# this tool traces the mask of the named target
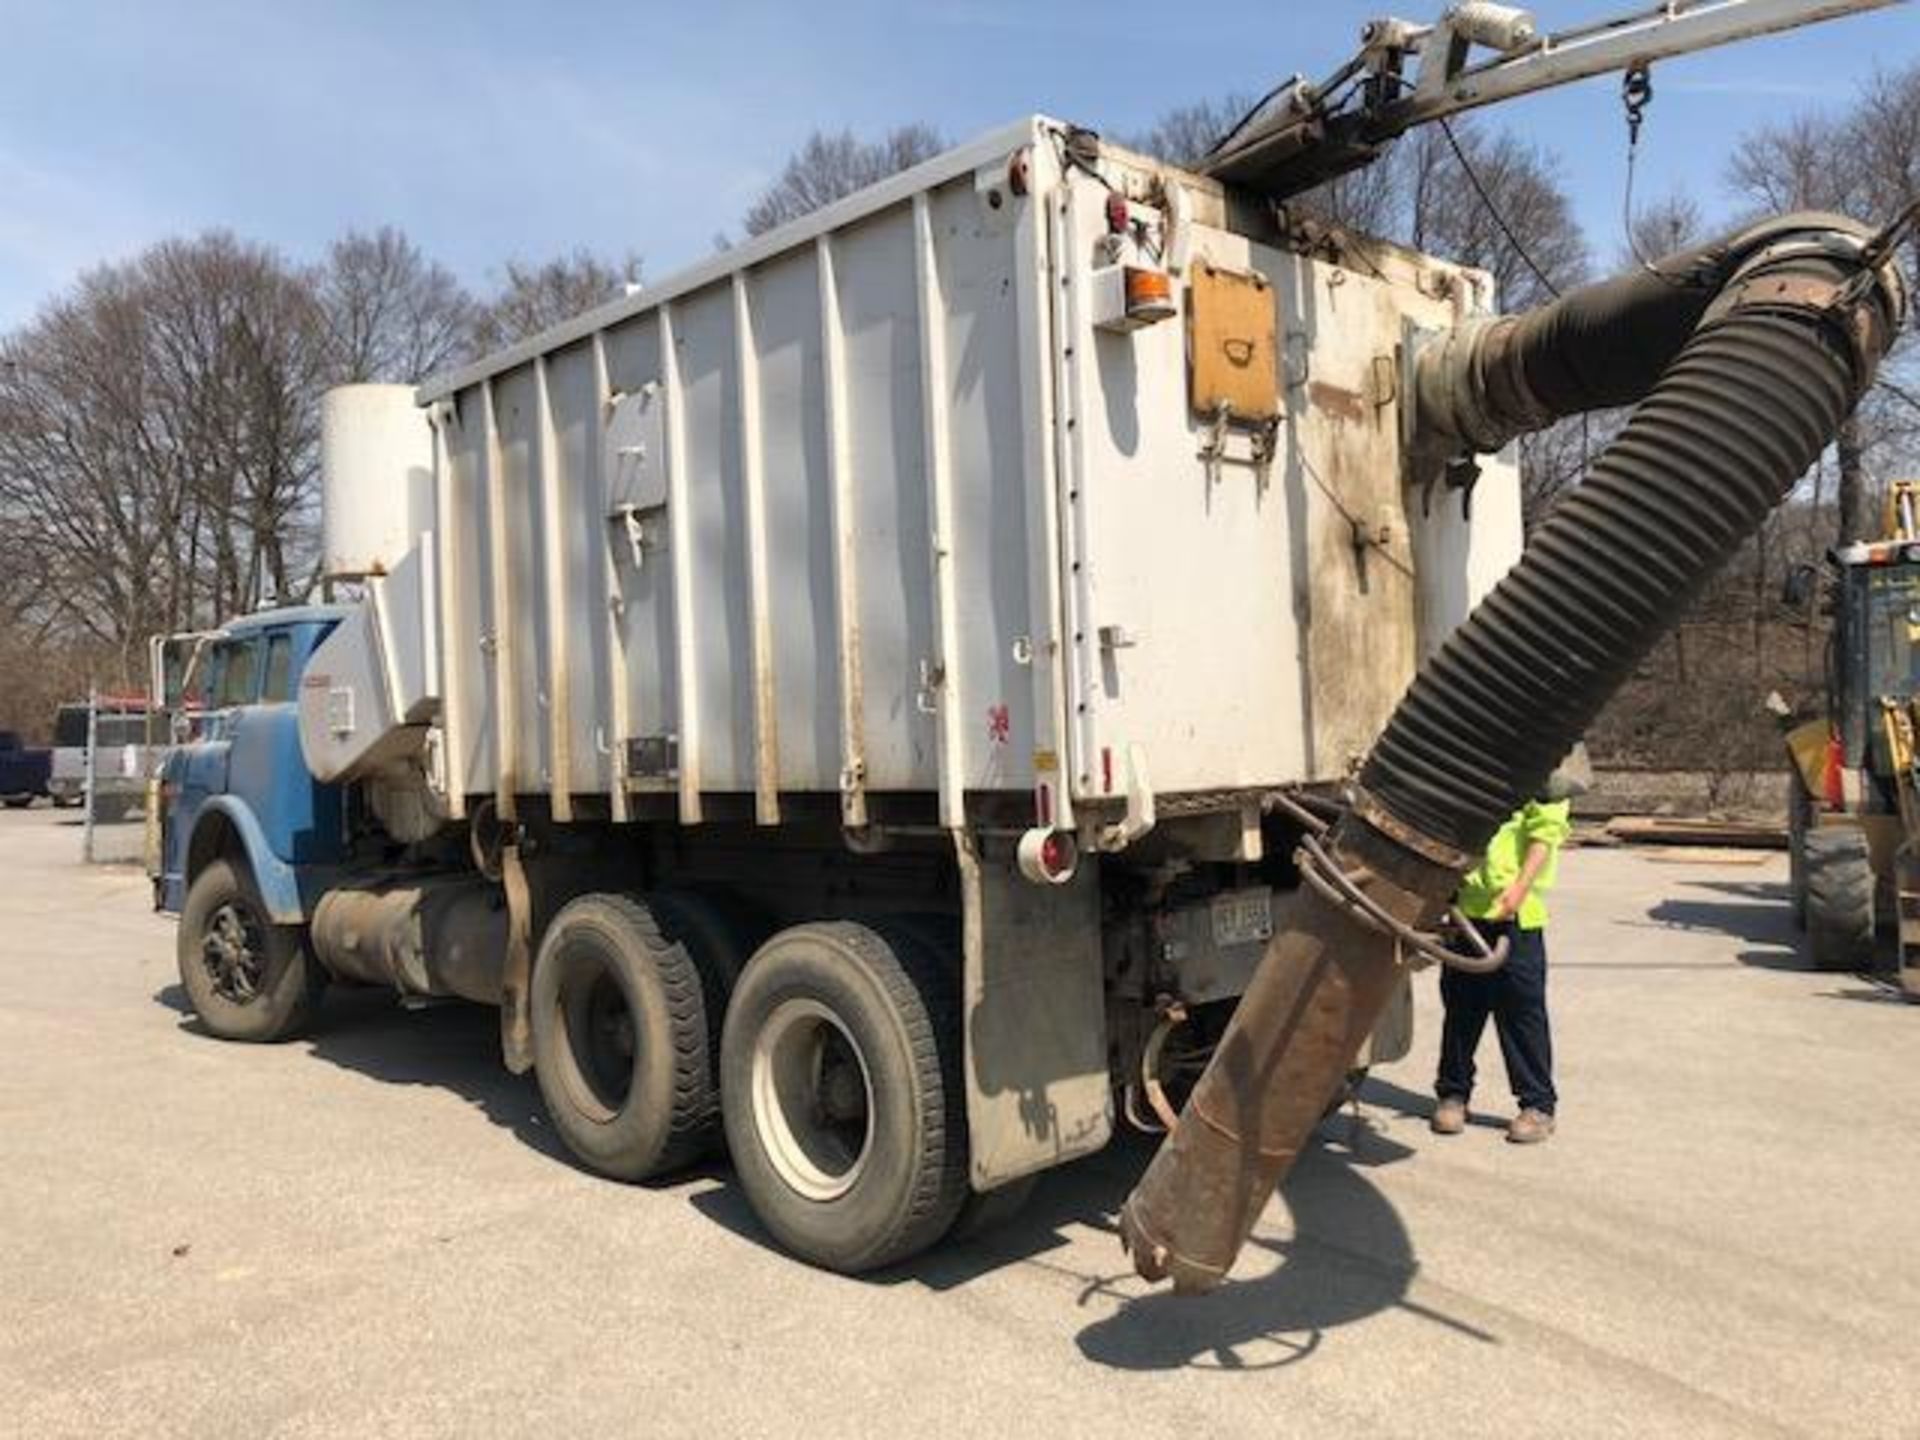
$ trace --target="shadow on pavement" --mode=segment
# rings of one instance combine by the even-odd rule
[[[1425,1121],[1431,1117],[1436,1101],[1432,1094],[1413,1091],[1377,1076],[1370,1076],[1360,1088],[1359,1095],[1362,1102],[1391,1110],[1403,1117]],[[1491,1114],[1479,1109],[1469,1109],[1468,1126],[1506,1131],[1509,1117]]]
[[[1647,909],[1647,918],[1659,927],[1718,933],[1751,942],[1773,944],[1791,950],[1797,943],[1790,913],[1785,904],[1741,903],[1708,900],[1664,899]]]
[[[999,1228],[966,1242],[953,1242],[858,1282],[879,1285],[914,1283],[939,1291],[957,1289],[1013,1264],[1031,1264],[1076,1283],[1082,1309],[1105,1303],[1114,1308],[1080,1330],[1075,1342],[1088,1360],[1123,1370],[1161,1370],[1187,1367],[1236,1371],[1268,1370],[1307,1359],[1320,1348],[1326,1332],[1396,1306],[1491,1344],[1495,1337],[1409,1301],[1406,1292],[1418,1265],[1399,1213],[1363,1172],[1414,1153],[1344,1111],[1325,1122],[1281,1192],[1295,1228],[1289,1240],[1254,1239],[1241,1261],[1242,1272],[1280,1261],[1268,1274],[1231,1282],[1205,1297],[1176,1297],[1164,1286],[1143,1294],[1121,1249],[1115,1216],[1157,1142],[1127,1133],[1096,1156],[1042,1175],[1027,1207]],[[736,1186],[730,1184],[690,1195],[689,1202],[709,1218],[762,1247],[774,1248]],[[1069,1227],[1108,1236],[1113,1266],[1089,1269],[1083,1259],[1056,1254],[1070,1246]]]
[[[372,988],[335,987],[326,991],[306,1038],[291,1043],[318,1058],[389,1084],[430,1086],[461,1095],[492,1121],[538,1152],[571,1165],[576,1163],[550,1125],[532,1077],[511,1075],[501,1063],[498,1012],[490,1007],[453,1002],[412,1009],[399,1006],[390,992]],[[190,1009],[183,989],[176,983],[157,992],[155,1001],[181,1013],[180,1029],[215,1044]]]
[[[1784,906],[1791,900],[1788,883],[1781,881],[1690,880],[1685,882],[1688,888],[1707,891],[1766,904]]]
[[[1111,1306],[1075,1337],[1082,1354],[1096,1363],[1134,1371],[1189,1367],[1258,1371],[1298,1362],[1316,1353],[1328,1331],[1396,1306],[1487,1342],[1495,1337],[1407,1300],[1416,1265],[1409,1236],[1396,1210],[1364,1173],[1414,1154],[1350,1110],[1325,1121],[1281,1192],[1294,1222],[1290,1239],[1254,1239],[1241,1263],[1242,1272],[1277,1263],[1277,1268],[1198,1298],[1176,1298],[1164,1287],[1142,1294],[1119,1245],[1115,1215],[1157,1142],[1129,1132],[1096,1156],[1042,1176],[1027,1207],[1000,1227],[970,1240],[951,1242],[859,1283],[917,1283],[939,1291],[956,1289],[1010,1265],[1027,1262],[1067,1277],[1078,1287],[1080,1307]],[[555,1160],[576,1164],[548,1122],[532,1077],[510,1075],[500,1063],[497,1012],[487,1007],[453,1004],[403,1010],[384,990],[330,990],[303,1045],[310,1055],[389,1084],[434,1086],[458,1094],[523,1143]],[[723,1162],[714,1161],[648,1188],[688,1187],[687,1200],[714,1222],[766,1249],[774,1248]],[[1111,1238],[1111,1268],[1054,1255],[1070,1246],[1067,1227],[1088,1227]],[[1363,1100],[1408,1114],[1426,1114],[1429,1099],[1374,1078],[1361,1090]],[[205,1038],[177,982],[158,991],[153,1000],[180,1015],[180,1029]]]
[[[1859,981],[1858,986],[1821,992],[1821,998],[1826,998],[1878,1004],[1909,1005],[1919,1003],[1903,989],[1899,981],[1891,977],[1864,973],[1848,977]]]

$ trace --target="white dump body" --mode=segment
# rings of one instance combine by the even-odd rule
[[[546,797],[555,815],[673,813],[687,823],[724,814],[775,824],[822,795],[858,826],[883,794],[936,797],[942,823],[961,825],[972,797],[1001,794],[1038,825],[1086,825],[1152,793],[1163,813],[1238,806],[1264,788],[1347,775],[1430,648],[1519,554],[1519,494],[1510,465],[1487,462],[1467,522],[1457,493],[1407,494],[1402,448],[1408,341],[1490,306],[1484,276],[1377,244],[1311,259],[1261,211],[1240,234],[1217,185],[1107,148],[1091,166],[1069,158],[1064,126],[1036,118],[997,133],[420,390],[433,438],[434,512],[428,548],[372,622],[348,627],[313,660],[302,696],[308,756],[388,756],[391,737],[340,733],[342,710],[439,737],[431,762],[453,814],[485,795],[510,814],[529,796]],[[1195,407],[1217,347],[1229,373],[1269,365],[1276,424],[1225,423]],[[1125,267],[1165,274],[1171,306],[1115,317]],[[409,694],[343,706],[327,692],[404,671]],[[1195,294],[1218,279],[1235,309],[1221,335],[1201,323]],[[406,656],[344,656],[374,644]]]

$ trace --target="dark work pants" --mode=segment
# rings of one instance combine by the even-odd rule
[[[1509,939],[1509,959],[1499,971],[1483,976],[1445,968],[1440,985],[1445,1014],[1436,1092],[1440,1098],[1470,1098],[1475,1078],[1474,1057],[1489,1017],[1493,1019],[1507,1071],[1519,1106],[1553,1114],[1558,1100],[1552,1079],[1552,1046],[1546,1000],[1547,961],[1544,930],[1523,930],[1510,922],[1474,922],[1490,945],[1503,935]]]

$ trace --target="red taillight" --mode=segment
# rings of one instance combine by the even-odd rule
[[[1046,839],[1041,848],[1041,863],[1050,875],[1059,875],[1070,869],[1074,858],[1072,842],[1061,832],[1055,832]]]
[[[1073,875],[1078,865],[1078,847],[1072,832],[1036,829],[1027,830],[1022,836],[1017,847],[1018,866],[1023,876],[1034,883],[1049,885],[1064,885]]]
[[[1131,219],[1130,207],[1126,199],[1119,194],[1109,194],[1106,204],[1106,216],[1109,229],[1113,234],[1124,234],[1129,227]]]

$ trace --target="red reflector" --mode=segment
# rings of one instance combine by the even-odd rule
[[[1128,228],[1131,220],[1129,205],[1125,198],[1117,194],[1110,194],[1106,203],[1106,217],[1110,231],[1115,234],[1124,234]]]
[[[1846,807],[1843,774],[1845,767],[1845,755],[1842,741],[1837,731],[1830,735],[1827,745],[1822,779],[1825,803],[1833,810],[1844,811]]]
[[[1060,833],[1056,832],[1048,837],[1042,846],[1041,857],[1043,865],[1050,874],[1059,874],[1071,863],[1071,854],[1068,846]]]

